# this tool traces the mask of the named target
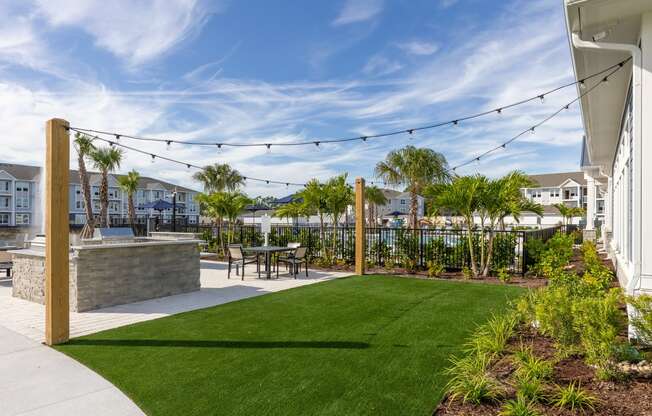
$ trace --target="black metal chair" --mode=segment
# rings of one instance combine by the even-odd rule
[[[244,280],[245,266],[247,264],[256,264],[257,268],[258,277],[260,278],[260,261],[258,255],[250,256],[246,256],[243,249],[242,245],[238,244],[233,244],[228,246],[228,271],[227,278],[230,279],[231,268],[235,263],[236,269],[236,276],[239,270],[239,266],[242,266],[241,279]]]
[[[280,262],[284,263],[291,268],[292,274],[295,279],[296,279],[302,265],[304,265],[306,277],[308,277],[307,249],[306,247],[305,247],[297,247],[291,255],[283,258],[279,257],[277,259],[277,263],[276,267],[277,279],[279,276],[279,266],[278,268]]]
[[[285,263],[286,265],[286,270],[289,270],[287,261],[288,259],[293,257],[294,255],[294,251],[292,251],[285,254],[278,254],[277,256],[277,260],[278,260]],[[301,243],[299,242],[291,242],[287,243],[287,248],[296,249],[300,247],[301,247]]]

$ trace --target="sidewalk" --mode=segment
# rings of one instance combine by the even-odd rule
[[[0,325],[0,389],[2,396],[0,407],[2,415],[12,416],[21,415],[66,416],[83,415],[106,416],[119,416],[144,415],[140,409],[127,397],[115,387],[99,375],[72,359],[54,350],[4,327]]]

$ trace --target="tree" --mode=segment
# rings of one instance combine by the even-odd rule
[[[384,160],[377,164],[375,170],[376,176],[383,179],[388,184],[397,186],[402,184],[406,184],[406,189],[410,194],[411,199],[410,210],[410,228],[418,228],[417,216],[418,212],[418,196],[427,185],[434,183],[447,183],[450,179],[446,158],[441,154],[431,149],[425,148],[417,148],[413,146],[407,146],[401,149],[389,152]]]
[[[123,153],[121,149],[110,147],[104,147],[102,148],[97,148],[91,155],[95,168],[99,170],[101,174],[100,199],[100,227],[109,227],[108,216],[108,174],[120,167],[120,165]]]
[[[222,229],[223,221],[226,217],[227,221],[227,243],[232,242],[232,226],[235,222],[238,216],[251,201],[244,193],[237,192],[214,192],[209,194],[203,193],[198,194],[195,198],[199,203],[203,213],[213,219],[213,223],[221,228],[218,234],[220,247],[224,256],[226,254]]]
[[[289,224],[290,219],[298,218],[302,216],[306,216],[306,208],[303,204],[296,202],[292,202],[287,204],[282,205],[275,210],[274,215],[280,218],[285,218]]]
[[[558,203],[553,205],[560,213],[563,218],[563,225],[567,225],[571,222],[573,217],[584,216],[585,212],[583,208],[579,207],[570,207],[562,203]]]
[[[475,176],[469,176],[457,177],[450,183],[437,188],[437,194],[434,201],[434,205],[441,208],[446,208],[462,216],[467,229],[467,236],[469,248],[471,270],[474,278],[477,278],[479,274],[476,262],[476,255],[473,241],[474,213],[479,209],[482,195],[487,184],[487,179],[483,176],[477,175]]]
[[[371,228],[377,226],[378,216],[378,207],[386,205],[389,202],[382,190],[376,186],[372,185],[365,188],[364,195],[366,201],[368,205],[368,223]]]
[[[237,191],[232,192],[224,192],[220,193],[222,202],[224,216],[228,219],[228,243],[232,243],[232,235],[237,218],[243,211],[247,205],[251,203],[251,199],[247,197],[244,193]]]
[[[209,194],[215,192],[234,191],[244,184],[244,177],[236,170],[232,168],[227,164],[221,164],[218,163],[205,166],[201,171],[197,172],[193,175],[193,179],[197,180],[203,184],[204,192]]]
[[[92,155],[96,148],[91,137],[77,132],[75,135],[74,145],[78,156],[78,170],[86,218],[86,223],[80,235],[81,238],[92,238],[95,221],[92,209],[92,200],[89,179],[86,168],[85,160]]]
[[[126,175],[120,176],[118,179],[119,186],[122,191],[127,195],[128,201],[128,210],[130,225],[134,227],[136,215],[135,210],[134,199],[134,195],[138,187],[140,176],[138,172],[133,170]]]
[[[327,193],[326,195],[325,185],[320,183],[317,179],[313,179],[308,182],[303,190],[296,194],[296,197],[302,199],[302,202],[307,212],[316,213],[319,217],[320,241],[324,242],[325,237],[324,228],[324,216],[327,210],[326,201]]]
[[[539,204],[534,203],[528,200],[523,194],[521,189],[527,187],[531,187],[535,184],[527,175],[520,171],[516,170],[498,179],[488,181],[482,192],[479,207],[479,211],[484,219],[488,222],[489,234],[486,259],[482,256],[481,263],[482,275],[486,277],[489,274],[493,258],[493,246],[495,235],[495,230],[499,227],[504,230],[504,219],[509,216],[512,216],[516,222],[520,222],[520,217],[523,212],[533,212],[539,215],[543,215],[543,207]],[[482,247],[484,247],[484,222],[482,225]]]
[[[354,201],[354,193],[352,187],[346,183],[347,178],[347,174],[342,174],[328,180],[324,185],[325,203],[325,211],[331,216],[333,231],[331,259],[335,258],[337,238],[335,238],[336,229],[342,216],[350,204],[351,205]]]

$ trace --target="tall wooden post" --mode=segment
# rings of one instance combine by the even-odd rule
[[[69,337],[69,204],[68,200],[69,190],[69,156],[70,142],[68,129],[69,123],[61,119],[50,119],[46,125],[45,196],[45,225],[46,253],[45,264],[46,280],[45,284],[46,312],[45,338],[48,345],[58,344],[68,341]]]
[[[366,258],[365,214],[365,201],[364,194],[365,182],[363,178],[357,177],[355,183],[355,239],[355,270],[356,274],[361,275],[365,274]]]

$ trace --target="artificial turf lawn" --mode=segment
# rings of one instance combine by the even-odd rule
[[[325,282],[123,327],[75,339],[56,348],[98,372],[122,390],[149,415],[430,415],[441,398],[447,379],[442,373],[451,354],[459,352],[461,345],[474,327],[505,306],[508,300],[522,294],[522,289],[510,286],[400,278],[388,276],[359,276]]]

